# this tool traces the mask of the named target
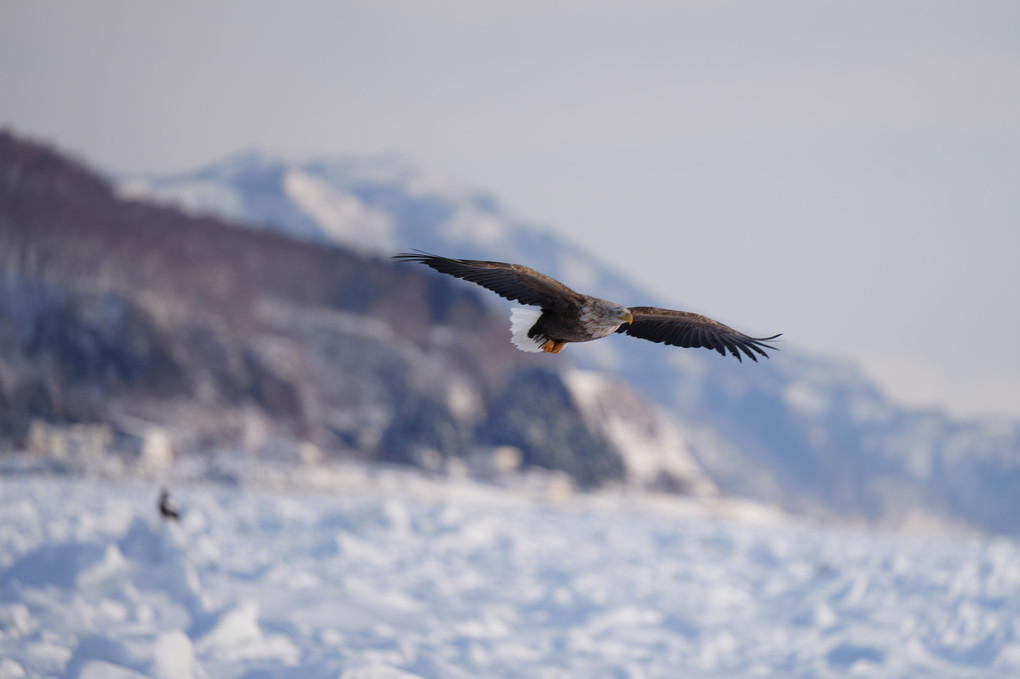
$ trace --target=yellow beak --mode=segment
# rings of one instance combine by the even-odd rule
[[[622,317],[624,322],[628,324],[632,324],[633,322],[633,316],[632,312],[628,310],[625,313]]]

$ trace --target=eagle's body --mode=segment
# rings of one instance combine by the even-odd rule
[[[453,259],[421,253],[405,253],[394,256],[397,260],[419,262],[441,272],[476,283],[508,299],[538,307],[542,310],[513,309],[511,316],[512,341],[520,350],[559,353],[567,343],[592,341],[619,332],[652,341],[683,347],[708,347],[724,355],[728,351],[739,360],[744,355],[757,362],[756,354],[767,357],[764,348],[776,349],[765,343],[779,336],[760,338],[750,337],[709,318],[693,313],[649,307],[625,307],[613,302],[578,293],[554,279],[522,265],[490,261]]]
[[[631,316],[629,310],[607,301],[593,298],[591,302],[561,314],[523,309],[513,309],[511,323],[512,340],[517,347],[525,351],[541,351],[557,353],[568,343],[589,341],[602,338],[612,334]]]

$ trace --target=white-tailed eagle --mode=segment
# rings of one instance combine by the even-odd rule
[[[686,348],[699,347],[714,349],[725,356],[727,351],[739,361],[744,355],[757,362],[757,355],[768,357],[764,349],[778,349],[766,343],[780,336],[757,338],[746,335],[712,319],[695,313],[642,306],[629,308],[609,301],[578,293],[556,280],[523,265],[491,261],[455,259],[418,252],[394,255],[395,260],[422,263],[440,272],[478,284],[505,298],[525,304],[540,307],[540,310],[514,308],[511,314],[512,342],[522,351],[558,353],[567,343],[592,341],[618,332],[648,340]]]

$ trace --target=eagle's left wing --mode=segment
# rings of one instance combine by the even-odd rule
[[[523,265],[492,261],[456,259],[416,252],[398,254],[392,259],[422,263],[440,272],[475,283],[492,291],[505,298],[526,304],[562,312],[580,305],[583,296],[556,280]]]
[[[770,337],[756,338],[746,335],[710,318],[694,313],[650,307],[632,307],[633,323],[621,325],[617,332],[652,341],[682,347],[701,347],[714,349],[724,356],[727,350],[740,361],[742,353],[757,363],[757,354],[768,358],[764,348],[779,350],[765,342],[779,338],[779,334]]]

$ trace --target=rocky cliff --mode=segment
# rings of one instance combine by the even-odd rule
[[[188,215],[174,208],[118,197],[106,182],[83,166],[47,148],[0,133],[0,442],[5,449],[22,448],[33,420],[58,424],[145,422],[167,430],[179,454],[235,449],[258,452],[272,446],[306,443],[330,455],[436,466],[450,460],[513,447],[525,465],[562,470],[584,485],[630,480],[707,493],[713,487],[693,460],[683,434],[632,389],[618,382],[584,380],[568,361],[551,362],[515,351],[508,341],[507,317],[483,304],[475,291],[417,268],[393,264],[384,258],[264,230],[242,228],[221,218]],[[630,436],[643,448],[640,464],[628,459],[628,441],[587,408],[601,389],[625,394],[626,407],[646,413]],[[613,412],[613,399],[602,399],[602,409]]]

